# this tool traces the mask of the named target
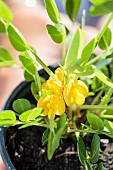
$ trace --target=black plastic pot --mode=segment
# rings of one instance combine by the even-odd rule
[[[9,97],[3,109],[4,110],[12,109],[12,105],[13,101],[15,101],[17,99],[21,98],[25,98],[32,102],[33,104],[35,101],[35,100],[32,95],[30,89],[30,83],[29,83],[25,81],[23,82],[17,86]],[[4,162],[5,166],[6,166],[7,170],[16,170],[14,166],[11,161],[9,156],[7,150],[5,143],[5,133],[7,129],[6,127],[0,127],[0,153]],[[46,79],[48,79],[48,75],[43,69],[39,71],[39,75],[42,77]],[[49,67],[53,72],[57,67],[56,63],[55,65]]]

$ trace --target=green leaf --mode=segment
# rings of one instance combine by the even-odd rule
[[[55,2],[54,0],[46,0],[44,1],[45,3],[46,9],[50,19],[55,23],[59,23],[61,19],[60,16],[60,15]]]
[[[3,119],[15,121],[16,119],[15,113],[14,112],[9,110],[5,110],[5,111],[0,112],[0,120],[5,120]]]
[[[96,39],[94,38],[89,42],[88,43],[83,49],[82,54],[82,62],[80,62],[84,64],[82,65],[85,65],[91,56],[91,54],[92,54],[96,44]]]
[[[100,162],[96,168],[95,170],[105,170],[105,169],[102,162]]]
[[[33,76],[30,74],[25,70],[24,71],[24,76],[25,80],[29,82],[34,80]]]
[[[16,117],[14,112],[9,110],[5,110],[5,111],[0,112],[0,126],[7,126],[7,125],[11,126],[12,125],[13,126],[14,125],[16,121]]]
[[[111,31],[109,28],[107,28],[103,35],[98,43],[98,46],[103,50],[107,50],[111,43],[112,36]]]
[[[63,3],[66,11],[70,19],[74,22],[76,20],[80,6],[81,2],[81,0],[63,0]]]
[[[94,129],[95,130],[102,131],[104,128],[104,124],[100,117],[99,117],[96,115],[92,113],[88,113],[87,115],[87,119],[89,123]]]
[[[37,118],[37,119],[33,121],[33,120],[30,122],[21,122],[25,124],[21,126],[20,125],[19,129],[25,128],[31,126],[41,126],[41,124],[43,128],[43,126],[40,122],[42,118],[40,117]]]
[[[5,48],[1,46],[0,47],[0,62],[3,61],[12,61],[13,60],[12,55],[10,52],[11,51],[9,51]]]
[[[77,147],[79,159],[82,165],[83,164],[84,166],[84,163],[86,160],[87,159],[85,145],[83,139],[80,137],[77,144]]]
[[[9,22],[12,21],[13,17],[13,15],[9,7],[1,0],[0,1],[0,17],[2,17],[5,21]]]
[[[57,124],[57,133],[58,131],[58,130],[63,129],[65,128],[66,124],[66,114],[64,112],[64,114],[60,116],[58,121]]]
[[[41,113],[43,109],[41,108],[33,108],[35,109],[28,110],[22,113],[19,117],[20,120],[23,121],[28,122],[35,119],[39,116],[40,116]]]
[[[0,18],[0,31],[1,33],[5,33],[6,31],[6,24],[2,18]]]
[[[94,77],[91,84],[91,88],[94,92],[95,91],[99,88],[103,86],[103,84],[100,79],[99,79],[96,77]]]
[[[47,143],[50,130],[48,129],[46,129],[43,134],[42,137],[42,144],[45,145]]]
[[[99,5],[104,3],[108,1],[109,0],[89,0],[95,5]]]
[[[17,28],[10,23],[7,28],[7,31],[8,37],[13,47],[18,51],[26,51],[24,50],[28,49],[28,45],[25,39],[22,34],[21,34]]]
[[[18,113],[22,113],[26,111],[31,109],[31,105],[29,101],[26,99],[18,99],[14,101],[13,104],[13,109]]]
[[[95,69],[95,76],[99,78],[103,83],[112,88],[113,88],[113,82],[110,80],[112,79],[110,79],[106,76],[99,70],[95,67],[94,71]]]
[[[49,161],[51,159],[53,155],[55,150],[58,148],[60,140],[65,128],[66,124],[66,114],[65,113],[59,118],[57,127],[56,132],[55,134],[53,130],[50,131],[48,142],[48,155]]]
[[[111,0],[107,1],[105,1],[105,2],[98,5],[92,6],[90,8],[90,14],[94,16],[97,16],[110,13],[113,12],[113,1]]]
[[[64,113],[59,119],[57,127],[56,134],[54,136],[52,143],[52,151],[54,154],[54,151],[58,148],[60,140],[66,126],[66,114]]]
[[[61,43],[63,40],[63,35],[61,31],[59,31],[58,27],[53,26],[49,24],[46,26],[49,36],[50,35],[53,41],[57,43]]]
[[[67,67],[77,60],[78,59],[82,58],[81,57],[83,47],[84,41],[84,31],[83,33],[82,29],[78,28],[77,31],[76,31],[71,43],[66,56],[65,62],[65,66]]]
[[[31,91],[33,95],[37,94],[39,90],[38,89],[34,81],[33,83],[32,81],[31,86]]]
[[[109,130],[112,135],[113,135],[113,122],[110,121],[105,119],[104,122],[105,127]]]
[[[100,148],[100,139],[98,135],[96,134],[94,134],[91,144],[91,153],[90,158],[92,163],[96,163],[97,162],[99,158]]]
[[[27,71],[30,75],[34,76],[37,70],[35,66],[34,62],[22,55],[19,55],[19,58],[25,71]]]

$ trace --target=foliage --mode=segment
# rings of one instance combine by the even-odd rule
[[[75,32],[73,36],[70,31],[67,36],[67,30],[61,19],[60,14],[54,0],[45,0],[45,5],[48,15],[52,22],[52,24],[47,24],[46,28],[48,33],[54,42],[62,44],[62,60],[58,67],[54,73],[49,69],[37,54],[35,50],[30,46],[21,33],[12,23],[12,13],[2,0],[0,0],[0,26],[0,32],[7,35],[11,44],[15,50],[19,51],[19,58],[24,74],[25,80],[31,82],[31,88],[32,94],[36,100],[37,104],[33,106],[27,99],[19,99],[13,102],[13,110],[0,111],[0,126],[14,126],[18,125],[20,129],[34,125],[44,127],[46,129],[42,136],[42,143],[43,145],[47,144],[47,151],[48,159],[51,160],[55,150],[59,147],[61,139],[70,135],[75,136],[77,143],[78,153],[81,164],[83,164],[86,170],[92,170],[92,165],[98,161],[100,149],[100,140],[99,135],[102,134],[107,136],[113,138],[113,104],[112,100],[113,94],[113,48],[110,46],[112,38],[112,34],[109,27],[108,27],[113,18],[113,0],[89,0],[93,3],[90,9],[90,14],[97,16],[110,13],[107,19],[96,37],[92,39],[85,45],[84,19],[83,16],[81,26],[75,30]],[[82,0],[62,0],[66,11],[73,24],[75,23],[78,13],[81,1]],[[9,66],[13,66],[17,63],[13,59],[12,54],[4,47],[0,47],[0,67]],[[94,134],[92,139],[90,153],[87,152],[84,141],[84,136],[90,135]],[[49,80],[43,80],[37,71],[39,63],[49,75]],[[103,51],[98,55],[94,54],[94,51],[97,46]],[[103,170],[104,168],[101,162],[96,167],[97,170]],[[69,35],[71,40],[66,50]],[[86,103],[90,99],[90,103]]]

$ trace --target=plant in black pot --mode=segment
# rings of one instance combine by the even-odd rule
[[[52,67],[47,67],[31,46],[27,42],[23,36],[19,31],[6,17],[10,15],[10,11],[6,16],[3,9],[3,14],[0,20],[0,31],[6,33],[13,47],[18,51],[20,51],[19,57],[26,81],[21,84],[17,87],[9,98],[5,106],[5,110],[0,112],[0,136],[0,148],[3,159],[8,169],[26,170],[51,169],[83,169],[90,170],[94,169],[98,170],[109,169],[113,168],[112,158],[113,152],[112,146],[113,130],[113,71],[112,73],[113,64],[112,57],[113,49],[109,47],[111,42],[111,32],[108,26],[113,18],[112,9],[107,7],[113,5],[112,1],[101,0],[101,2],[97,2],[96,0],[90,0],[93,4],[90,10],[91,13],[95,15],[110,14],[96,37],[92,39],[85,45],[84,44],[85,35],[84,30],[84,12],[83,15],[81,24],[73,36],[67,30],[61,19],[60,15],[54,0],[45,0],[45,4],[47,12],[54,25],[47,24],[47,32],[56,43],[62,43],[62,62]],[[74,24],[80,5],[80,1],[63,1],[68,15]],[[0,47],[0,62],[1,66],[8,66],[15,63],[6,48]],[[102,53],[96,56],[93,52],[98,45],[103,51]],[[43,70],[36,72],[39,64],[43,67]],[[71,43],[66,51],[67,40]],[[1,5],[6,10],[5,4],[1,1]]]

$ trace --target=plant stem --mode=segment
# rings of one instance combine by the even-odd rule
[[[102,114],[101,113],[100,118],[107,119],[113,119],[113,115],[106,115]]]
[[[39,75],[37,71],[36,70],[35,76],[36,80],[35,83],[36,81],[36,86],[38,86],[40,92],[41,90],[41,80]]]
[[[113,92],[113,88],[110,88],[107,93],[106,95],[105,93],[105,95],[100,103],[102,105],[103,105],[107,104],[110,100],[111,96]]]
[[[35,52],[31,49],[29,50],[35,55],[36,59],[38,62],[49,75],[59,84],[61,84],[61,83],[55,75],[49,68],[49,67],[46,66],[44,62],[40,59],[36,53],[33,53]]]
[[[109,24],[113,18],[113,13],[111,13],[106,21],[103,26],[102,29],[101,28],[97,36],[97,41],[98,43],[106,30]]]
[[[82,105],[81,107],[80,105],[80,110],[85,110],[83,109],[87,110],[86,109],[92,110],[93,109],[98,109],[103,110],[104,109],[109,110],[113,110],[113,106],[109,105],[111,106],[99,105]]]
[[[65,61],[66,52],[66,48],[65,37],[62,43],[62,65],[64,65]]]
[[[33,125],[38,126],[49,128],[49,125],[47,124],[38,123],[34,123]]]
[[[91,104],[92,105],[96,104],[96,103],[99,99],[103,92],[103,90],[101,90],[94,99]]]
[[[103,56],[101,54],[97,56],[91,60],[85,65],[88,65],[86,66],[91,65],[97,61]]]
[[[69,128],[68,133],[78,132],[87,133],[95,133],[95,130],[94,132],[90,130],[86,129],[85,130],[75,129],[70,129]]]

